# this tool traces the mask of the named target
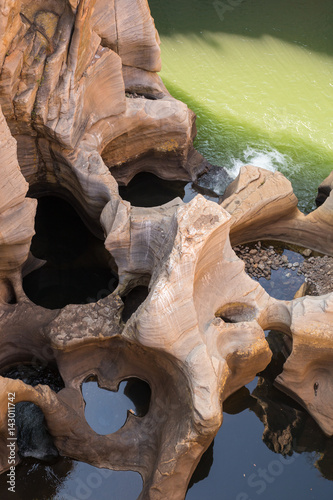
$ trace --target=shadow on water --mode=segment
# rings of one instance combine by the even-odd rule
[[[190,482],[186,500],[200,500],[205,497],[214,500],[252,500],[259,495],[270,500],[294,500],[298,498],[305,500],[315,500],[331,498],[333,493],[333,437],[328,438],[304,408],[291,398],[274,387],[274,380],[282,372],[284,364],[292,349],[292,340],[288,336],[276,331],[270,331],[266,337],[273,355],[270,363],[266,369],[257,376],[255,380],[232,395],[223,403],[223,424],[214,441],[203,456],[196,469]],[[271,283],[275,283],[273,296],[281,300],[291,300],[304,278],[293,271],[281,268],[273,273],[270,282],[260,277],[260,283],[266,288],[270,288]],[[283,250],[290,262],[301,262],[304,258],[299,254],[290,250]],[[286,280],[286,272],[294,275]]]
[[[105,469],[100,469],[85,463],[62,457],[53,464],[47,464],[31,459],[25,459],[16,469],[16,485],[15,494],[8,492],[6,483],[7,479],[6,474],[0,475],[0,488],[1,500],[46,500],[134,500],[138,498],[142,489],[142,478],[138,472],[116,471]]]
[[[290,341],[281,333],[272,331],[266,336],[273,353],[272,363],[257,378],[256,382],[242,388],[227,399],[223,404],[224,420],[222,428],[198,465],[190,482],[186,500],[198,500],[204,497],[216,500],[222,499],[249,500],[264,493],[263,497],[271,500],[286,499],[318,500],[322,498],[331,498],[333,491],[333,438],[326,437],[311,416],[296,402],[275,388],[273,384],[275,378],[282,371],[284,362],[290,351]]]
[[[164,77],[164,82],[172,96],[186,103],[197,115],[197,122],[198,134],[194,145],[210,162],[232,170],[235,164],[230,161],[236,159],[239,165],[249,163],[243,153],[248,149],[253,149],[266,155],[271,153],[273,167],[281,172],[291,181],[295,193],[299,200],[299,208],[306,213],[316,208],[315,201],[318,186],[322,181],[331,172],[333,163],[333,153],[323,148],[317,147],[303,140],[299,137],[291,137],[289,131],[285,133],[281,130],[274,137],[262,129],[257,128],[246,122],[241,122],[227,113],[222,116],[215,114],[192,96]],[[274,159],[274,149],[278,153],[278,157]],[[266,150],[269,143],[271,151]],[[209,187],[214,191],[214,185]],[[300,175],[301,171],[305,175]]]
[[[16,422],[18,450],[22,462],[15,469],[15,494],[8,491],[7,473],[0,474],[0,500],[9,500],[13,498],[20,500],[76,500],[80,499],[107,500],[135,500],[142,490],[142,478],[138,473],[129,471],[112,471],[108,469],[100,469],[91,465],[60,456],[47,429],[43,413],[37,406],[29,402],[16,403]],[[151,394],[150,385],[139,379],[131,378],[122,382],[117,393],[100,389],[94,381],[83,383],[83,392],[87,405],[85,414],[88,423],[98,432],[108,429],[108,432],[112,432],[122,426],[126,418],[126,410],[132,408],[135,415],[142,417],[148,412]],[[34,387],[39,384],[47,384],[53,391],[58,392],[65,386],[57,369],[35,363],[31,365],[19,365],[2,372],[3,376],[14,379],[20,379]]]
[[[165,3],[160,0],[149,0],[149,4],[157,25],[160,35],[171,36],[178,33],[198,35],[202,32],[221,33],[240,35],[244,37],[260,38],[266,35],[281,39],[292,44],[297,43],[309,49],[333,56],[333,5],[331,0],[320,0],[316,2],[312,0],[304,0],[300,2],[291,2],[287,0],[223,0],[219,1],[209,0],[171,0]]]
[[[34,303],[50,309],[61,308],[68,304],[82,304],[96,301],[111,293],[117,287],[117,276],[111,269],[111,257],[104,247],[104,243],[93,235],[86,227],[73,208],[65,201],[59,198],[51,196],[39,198],[35,223],[35,229],[36,233],[32,240],[31,251],[34,256],[47,262],[42,267],[26,276],[23,280],[23,287],[26,294]]]

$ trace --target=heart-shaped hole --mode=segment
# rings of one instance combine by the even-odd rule
[[[99,387],[96,377],[91,377],[82,384],[82,392],[85,403],[85,417],[87,422],[94,431],[101,435],[105,435],[113,433],[120,429],[126,422],[128,412],[131,411],[135,416],[142,417],[148,413],[151,395],[151,389],[147,383],[137,378],[131,378],[121,382],[117,392],[110,391]]]

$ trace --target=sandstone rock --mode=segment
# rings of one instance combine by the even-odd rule
[[[279,172],[272,172],[252,166],[243,166],[238,176],[228,187],[221,201],[222,206],[233,216],[231,234],[231,240],[233,245],[251,241],[270,239],[287,242],[306,247],[333,256],[333,196],[332,192],[323,205],[306,216],[297,209],[297,199],[293,192],[290,182]]]
[[[80,185],[86,164],[78,165],[75,159],[83,155],[86,161],[100,153],[119,182],[125,184],[137,173],[143,170],[153,172],[165,178],[192,180],[209,165],[193,148],[192,142],[195,134],[194,113],[184,104],[170,96],[156,72],[161,69],[159,39],[146,1],[118,0],[109,3],[104,0],[60,1],[49,0],[41,6],[40,2],[23,0],[12,3],[2,16],[3,46],[0,52],[3,62],[0,78],[0,102],[12,133],[18,142],[18,157],[22,172],[37,195],[53,190],[69,191],[85,211],[85,185]],[[125,97],[125,86],[128,91],[141,93],[144,99],[130,99]],[[72,173],[78,167],[78,175]],[[102,167],[101,175],[106,175]]]
[[[319,185],[318,189],[318,193],[316,198],[316,202],[317,206],[319,206],[323,204],[329,196],[332,190],[333,186],[333,170],[330,175]]]
[[[290,318],[290,334],[292,335],[293,345],[292,353],[285,363],[283,373],[277,377],[276,382],[277,387],[298,400],[305,407],[327,435],[333,435],[333,400],[332,395],[333,389],[332,352],[333,332],[332,328],[333,320],[333,297],[332,293],[325,296],[317,297],[304,297],[296,300],[289,306]]]
[[[16,142],[11,135],[0,107],[0,142],[2,155],[0,185],[0,298],[1,302],[15,301],[22,295],[21,276],[21,269],[29,254],[31,239],[34,233],[34,219],[36,207],[36,201],[25,197],[28,186],[22,175],[17,161],[16,148]]]
[[[281,174],[247,166],[228,188],[221,207],[199,196],[186,205],[179,199],[153,209],[136,208],[119,198],[116,179],[124,185],[137,173],[145,169],[167,179],[193,179],[209,165],[191,146],[195,133],[194,114],[168,93],[156,72],[160,69],[159,40],[145,0],[123,0],[48,0],[44,2],[23,0],[0,3],[1,46],[0,103],[18,145],[18,167],[14,139],[0,114],[0,143],[3,156],[0,190],[0,341],[0,370],[19,362],[40,361],[57,364],[66,387],[56,394],[48,385],[32,385],[0,376],[0,470],[7,469],[7,392],[16,392],[16,402],[31,401],[41,408],[60,454],[101,467],[139,471],[145,484],[140,499],[183,499],[193,470],[222,423],[222,405],[225,399],[266,367],[272,356],[263,330],[278,329],[293,338],[293,350],[276,382],[304,405],[327,434],[333,434],[332,357],[332,293],[318,298],[302,297],[289,302],[275,300],[244,272],[244,264],[231,249],[230,238],[233,245],[260,239],[275,239],[299,244],[333,255],[332,225],[333,192],[319,209],[305,217],[299,210],[290,183]],[[22,291],[21,274],[41,264],[29,258],[36,202],[25,197],[28,185],[35,196],[54,192],[70,200],[93,231],[105,238],[105,244],[117,264],[120,284],[114,294],[93,304],[66,307],[61,310],[46,310],[31,303]],[[125,425],[116,433],[101,437],[90,428],[85,419],[81,383],[94,373],[104,387],[115,390],[121,381],[132,375],[148,381],[152,392],[151,406],[145,418],[129,414]],[[140,284],[148,287],[148,295],[124,324],[121,318],[123,297]],[[251,256],[251,271],[267,273],[259,242]]]

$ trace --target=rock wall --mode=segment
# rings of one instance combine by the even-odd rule
[[[146,0],[82,0],[78,2],[63,0],[32,1],[18,0],[13,2],[4,2],[1,18],[0,75],[0,103],[12,133],[18,144],[18,157],[22,172],[34,193],[41,194],[55,190],[70,198],[92,219],[98,218],[105,199],[92,201],[92,196],[86,191],[87,177],[93,175],[106,176],[105,163],[119,182],[126,183],[139,171],[150,171],[165,178],[192,179],[207,166],[207,162],[193,149],[192,141],[195,134],[194,113],[184,104],[171,97],[157,74],[161,67],[159,40]],[[113,181],[113,192],[117,188]]]
[[[21,269],[28,257],[32,237],[34,233],[34,220],[37,201],[26,197],[29,186],[22,175],[17,161],[16,148],[16,140],[12,137],[0,107],[0,143],[1,147],[0,188],[0,303],[15,302],[23,295],[21,280]]]
[[[194,114],[168,94],[157,73],[160,68],[159,41],[146,0],[20,0],[0,0],[0,100],[6,120],[0,113],[0,143],[2,154],[0,185],[0,371],[20,362],[33,364],[37,360],[57,366],[66,386],[56,394],[48,385],[35,386],[0,375],[0,470],[7,469],[7,392],[16,392],[16,402],[31,401],[41,408],[59,453],[100,467],[139,471],[144,483],[140,499],[183,499],[194,469],[222,424],[224,399],[251,380],[270,363],[271,353],[264,330],[279,329],[293,340],[292,352],[275,384],[303,404],[328,436],[333,434],[332,293],[319,297],[302,297],[289,301],[277,301],[245,273],[243,262],[236,256],[231,245],[263,238],[290,241],[333,255],[333,194],[314,212],[305,217],[297,208],[297,200],[288,181],[280,174],[249,166],[243,167],[238,178],[230,185],[220,205],[209,202],[199,195],[186,205],[179,199],[152,209],[134,207],[119,196],[117,182],[126,184],[141,169],[168,179],[192,179],[208,165],[193,148]],[[29,182],[31,192],[39,196],[52,192],[69,199],[96,233],[101,235],[119,270],[119,285],[113,294],[92,304],[69,305],[60,310],[50,310],[34,305],[22,291],[22,274],[37,264],[29,254],[37,202],[26,197]],[[120,382],[132,375],[147,381],[151,389],[151,406],[144,418],[129,414],[124,426],[116,433],[101,437],[90,428],[85,419],[81,384],[93,373],[107,389],[115,390]],[[124,296],[141,284],[148,287],[147,296],[126,322],[122,317]]]

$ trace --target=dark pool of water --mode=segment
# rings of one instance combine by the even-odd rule
[[[224,404],[224,415],[223,424],[211,446],[203,457],[194,474],[185,500],[200,500],[205,497],[214,500],[252,500],[256,499],[283,500],[324,500],[333,498],[333,438],[327,438],[309,414],[297,403],[273,387],[273,381],[277,374],[272,375],[270,366],[263,377],[257,377],[249,384],[230,397]],[[297,270],[281,268],[272,272],[271,279],[259,278],[260,283],[272,297],[282,300],[291,300],[304,281],[304,276],[297,274]],[[298,253],[287,249],[283,251],[290,263],[301,262],[305,259]],[[275,332],[266,332],[271,338],[279,334]],[[262,422],[268,420],[267,431]],[[283,365],[280,358],[280,371]]]
[[[224,405],[224,422],[213,443],[203,457],[192,478],[186,499],[194,500],[205,499],[216,500],[291,499],[317,500],[333,498],[333,440],[326,438],[310,416],[296,403],[275,389],[268,375],[261,375],[230,398]],[[101,290],[108,289],[108,283],[115,276],[110,272],[102,241],[97,243],[64,201],[51,199],[40,200],[41,217],[37,219],[37,234],[32,248],[35,255],[40,258],[47,258],[48,264],[25,280],[25,289],[29,296],[51,308],[60,307],[65,303],[87,301],[87,297],[96,297]],[[60,458],[51,463],[25,458],[16,470],[17,488],[15,498],[27,500],[79,500],[86,499],[99,500],[110,499],[133,500],[138,497],[142,488],[142,480],[139,474],[132,472],[116,472],[98,468],[66,458]],[[150,394],[140,392],[137,383],[122,382],[116,394],[99,388],[96,381],[86,381],[81,389],[86,403],[86,419],[95,431],[104,434],[117,430],[124,424],[129,408],[141,415],[148,411]],[[274,298],[291,300],[304,280],[303,276],[297,274],[297,269],[280,269],[272,272],[271,280],[259,279],[261,284]],[[153,178],[152,196],[148,195],[158,205],[173,198],[176,191],[168,185],[169,195],[156,198],[163,186],[158,189]],[[188,184],[181,188],[183,199],[188,202],[197,192],[194,186]],[[14,498],[7,495],[6,475],[1,475],[0,480],[1,499]],[[290,250],[284,250],[290,262],[301,262],[303,257]],[[144,206],[139,197],[140,189],[136,192],[135,185],[129,198]],[[64,302],[64,292],[72,283],[75,290]],[[58,289],[54,285],[46,270],[51,269],[51,276],[57,276]],[[264,427],[265,415],[268,419],[268,427]],[[208,198],[215,199],[210,193],[205,193]],[[77,279],[78,274],[83,274],[84,278]],[[132,311],[129,300],[129,316]],[[281,435],[283,443],[280,450]]]
[[[119,193],[122,198],[130,202],[133,206],[148,207],[158,206],[169,202],[178,197],[186,203],[193,199],[197,194],[201,194],[207,199],[211,201],[218,202],[220,197],[224,192],[231,179],[226,171],[212,167],[209,173],[204,174],[198,179],[196,183],[179,181],[167,181],[159,178],[153,174],[145,172],[136,175],[127,186],[119,186]]]
[[[34,403],[25,402],[16,404],[16,426],[21,463],[16,467],[16,489],[15,494],[8,491],[7,477],[6,472],[0,476],[0,499],[5,500],[14,498],[21,500],[102,500],[137,499],[142,489],[142,478],[138,473],[130,471],[112,471],[108,469],[100,469],[85,463],[59,456],[47,429],[42,411]],[[85,414],[88,423],[99,435],[114,432],[125,424],[128,409],[140,418],[149,411],[151,391],[148,383],[136,378],[131,378],[120,383],[118,393],[99,388],[97,382],[91,379],[82,384],[82,392],[86,403]],[[56,393],[65,386],[57,369],[35,363],[27,365],[18,365],[0,373],[9,378],[20,379],[34,387],[39,383],[48,384]]]
[[[213,459],[207,477],[190,488],[186,496],[186,500],[195,500],[205,498],[216,500],[224,499],[229,500],[253,500],[257,498],[276,500],[283,498],[287,500],[303,499],[310,500],[331,499],[333,494],[333,482],[324,478],[325,470],[329,469],[331,476],[327,479],[332,479],[333,461],[333,442],[325,437],[312,419],[304,411],[302,423],[293,436],[291,455],[284,456],[273,451],[263,440],[264,425],[258,417],[260,406],[250,394],[255,384],[252,383],[249,391],[234,395],[234,399],[238,397],[245,403],[245,410],[240,404],[240,410],[228,415],[228,404],[225,405],[224,419],[223,424],[214,441],[212,453]],[[280,413],[277,407],[275,420],[279,421]],[[291,414],[294,403],[289,400],[290,412]],[[319,464],[324,460],[324,468],[320,471]],[[287,398],[279,396],[285,402]]]
[[[138,497],[142,489],[142,478],[137,472],[117,471],[112,471],[108,469],[99,469],[88,464],[65,458],[61,458],[53,464],[47,464],[31,459],[27,459],[16,468],[16,494],[8,493],[5,474],[0,476],[0,494],[1,500],[119,500],[132,500]]]
[[[95,237],[87,228],[70,204],[60,198],[51,196],[39,198],[35,223],[35,229],[36,233],[32,240],[31,251],[35,257],[46,260],[46,264],[37,270],[27,275],[23,280],[23,287],[26,294],[34,303],[50,309],[61,308],[68,304],[82,304],[96,301],[110,294],[116,287],[118,282],[116,274],[111,269],[112,264],[110,254],[106,251],[103,241]]]
[[[185,195],[185,187],[187,183],[182,181],[169,181],[163,180],[150,173],[144,172],[138,174],[131,180],[127,186],[119,186],[119,193],[122,198],[130,202],[133,206],[148,207],[158,206],[166,203],[178,197],[183,199]]]

